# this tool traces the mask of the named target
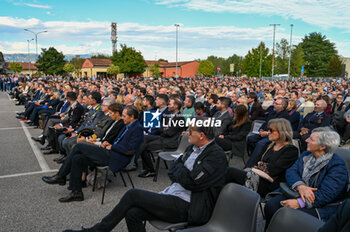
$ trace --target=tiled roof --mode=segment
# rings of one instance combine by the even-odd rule
[[[37,70],[37,68],[34,63],[24,62],[16,62],[20,64],[21,64],[23,70],[30,70],[28,69],[33,70]],[[7,62],[5,63],[6,67],[9,67],[9,64],[12,62]]]
[[[95,67],[96,66],[110,66],[112,63],[113,62],[109,59],[101,59],[91,58],[93,59],[89,59]]]

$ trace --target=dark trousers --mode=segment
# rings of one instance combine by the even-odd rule
[[[228,139],[216,137],[215,140],[220,147],[225,151],[229,151],[232,150],[232,141]]]
[[[348,124],[345,126],[345,131],[343,136],[343,140],[346,141],[349,139],[350,139],[350,123],[346,123]]]
[[[137,153],[137,154],[141,155],[143,165],[143,169],[146,170],[148,170],[154,172],[154,166],[151,157],[150,151],[153,151],[163,149],[163,146],[162,141],[160,136],[156,135],[146,135],[148,136],[144,136],[144,141],[141,145]],[[135,157],[135,162],[137,162],[136,159],[138,157]]]
[[[228,169],[227,167],[226,176],[225,174],[226,183],[232,183],[230,182],[236,183],[242,185],[244,185],[246,181],[247,177],[247,172],[241,169],[230,167]]]
[[[120,201],[108,215],[102,219],[102,221],[93,227],[94,231],[99,232],[104,232],[111,231],[114,227],[118,225],[121,220],[125,218],[129,232],[146,232],[144,222],[146,220],[152,220],[156,219],[173,223],[186,222],[188,218],[189,203],[175,196],[167,195],[136,189],[132,189],[124,194]]]
[[[248,148],[249,150],[249,146],[254,146],[253,151],[250,156],[249,160],[247,162],[246,166],[248,167],[252,167],[254,164],[254,162],[257,158],[257,156],[261,155],[266,144],[270,141],[268,138],[268,136],[264,137],[260,137],[259,135],[250,135],[252,136],[248,136],[248,144],[249,144]]]
[[[71,153],[67,157],[64,163],[61,167],[58,173],[59,176],[64,177],[70,173],[70,181],[69,186],[72,191],[81,191],[82,187],[82,183],[81,179],[83,171],[89,166],[107,166],[109,163],[110,154],[108,149],[102,148],[98,146],[84,143],[80,143],[75,145]]]
[[[43,132],[42,134],[47,137],[49,136],[49,128],[52,127],[60,122],[60,118],[49,118],[46,122],[44,127]]]
[[[266,230],[274,214],[279,208],[283,207],[280,202],[288,199],[283,195],[278,195],[272,198],[268,201],[267,202],[264,208],[266,222],[265,226],[265,230]],[[311,208],[313,209],[301,208],[303,209],[298,209],[313,216],[318,218],[318,215],[315,209]]]

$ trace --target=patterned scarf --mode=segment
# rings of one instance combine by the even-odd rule
[[[326,166],[333,157],[333,153],[327,153],[316,159],[315,156],[313,154],[303,157],[304,167],[302,175],[302,179],[308,187],[310,183],[309,182],[310,179],[314,174],[319,172],[322,168]]]

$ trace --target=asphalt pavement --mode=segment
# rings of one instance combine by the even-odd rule
[[[127,179],[128,186],[125,188],[118,174],[116,178],[112,175],[108,176],[112,181],[106,188],[105,202],[101,206],[102,189],[92,192],[92,186],[83,189],[85,200],[81,202],[61,203],[57,199],[68,194],[67,186],[49,185],[45,183],[41,180],[42,176],[55,174],[60,166],[52,160],[60,155],[57,154],[49,155],[43,155],[40,149],[41,145],[31,140],[30,137],[40,135],[41,130],[29,126],[15,118],[17,112],[23,112],[24,106],[16,106],[6,93],[0,92],[0,187],[1,191],[0,204],[1,208],[0,213],[0,231],[7,232],[14,231],[37,232],[62,231],[65,229],[78,229],[82,226],[88,227],[95,224],[111,211],[123,195],[131,186]],[[151,178],[142,179],[137,177],[139,171],[130,172],[136,188],[157,192],[162,190],[171,183],[167,176],[167,171],[161,162],[160,171],[157,182],[153,182]],[[127,231],[126,225],[124,220],[112,231]],[[231,166],[242,167],[242,160],[233,158],[230,163]],[[258,222],[258,231],[262,231],[264,224],[259,211]],[[158,231],[149,225],[146,226],[147,231]]]

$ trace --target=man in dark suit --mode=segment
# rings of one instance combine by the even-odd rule
[[[214,135],[217,136],[222,135],[226,133],[228,129],[228,127],[232,122],[232,118],[229,113],[227,109],[228,108],[230,103],[230,99],[225,97],[220,97],[216,105],[216,107],[218,111],[214,114],[214,118],[217,120],[221,120],[221,126],[219,127],[214,127]]]
[[[101,147],[93,145],[82,143],[77,144],[69,155],[57,174],[53,176],[43,176],[43,181],[49,184],[57,184],[64,185],[66,182],[66,177],[70,172],[69,188],[72,192],[67,196],[59,199],[60,202],[81,201],[84,200],[82,189],[82,183],[81,178],[83,170],[88,166],[104,166],[108,165],[111,171],[116,172],[120,170],[128,164],[135,152],[143,141],[143,130],[141,125],[138,120],[138,112],[135,106],[126,106],[123,112],[123,120],[126,126],[119,134],[115,141],[111,144],[106,141],[102,143]]]
[[[220,192],[224,185],[227,166],[227,160],[224,152],[215,142],[212,127],[191,127],[189,133],[189,141],[191,145],[187,147],[183,155],[173,162],[169,170],[169,177],[172,184],[159,193],[151,192],[139,189],[131,189],[122,197],[120,201],[109,214],[91,228],[84,228],[79,231],[111,231],[125,218],[127,225],[129,231],[145,231],[145,225],[144,221],[151,220],[158,220],[175,223],[182,222],[187,222],[191,225],[200,225],[204,224],[209,220]],[[73,230],[65,230],[65,232],[73,232]]]
[[[43,153],[46,154],[51,154],[58,153],[58,133],[56,132],[60,131],[67,132],[69,127],[72,131],[73,130],[77,128],[84,112],[84,109],[82,105],[76,100],[77,98],[77,94],[73,92],[68,92],[67,95],[67,101],[69,102],[70,106],[68,111],[64,118],[61,118],[61,119],[60,123],[52,127],[49,127],[48,134],[48,138],[50,150]]]
[[[330,116],[324,113],[324,112],[327,107],[327,103],[323,100],[319,100],[315,103],[315,107],[314,112],[309,113],[304,117],[300,123],[298,130],[299,135],[298,133],[297,139],[298,137],[301,141],[301,147],[302,151],[305,151],[307,146],[306,142],[306,139],[310,137],[312,130],[318,127],[325,127],[330,126],[331,118]]]
[[[247,99],[248,99],[248,107],[249,117],[251,121],[257,120],[258,119],[262,117],[263,110],[260,103],[258,101],[258,97],[256,93],[254,92],[249,92]]]
[[[163,115],[162,121],[162,131],[160,135],[146,135],[144,143],[140,147],[137,153],[141,155],[142,160],[143,164],[143,172],[138,176],[143,178],[147,177],[151,177],[155,175],[154,167],[151,158],[149,151],[162,150],[177,149],[179,137],[186,128],[184,124],[185,124],[185,118],[179,114],[182,104],[181,100],[177,98],[169,99],[168,109],[171,114]],[[182,127],[178,124],[181,120],[183,123]],[[168,127],[163,127],[165,124]]]
[[[168,107],[167,107],[169,99],[167,95],[165,94],[159,94],[156,98],[155,102],[156,104],[156,108],[160,111],[161,115],[160,116],[160,120],[162,120],[163,116],[169,114]],[[158,128],[150,128],[146,133],[150,135],[157,135],[161,134],[162,130]]]

